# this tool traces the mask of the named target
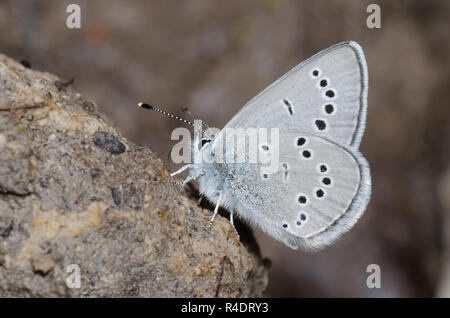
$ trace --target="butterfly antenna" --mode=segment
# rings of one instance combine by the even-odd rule
[[[170,117],[177,120],[181,121],[194,127],[194,125],[193,123],[189,121],[172,114],[169,113],[156,107],[149,105],[145,103],[138,103],[138,106],[146,109],[155,111]]]
[[[211,132],[211,129],[208,124],[201,119],[190,111],[190,110],[185,107],[185,108],[182,109],[183,111],[194,118],[194,119],[199,120],[201,121],[203,125],[207,128],[207,130]]]
[[[197,120],[200,120],[201,121],[203,125],[205,125],[206,128],[210,129],[209,125],[197,116],[191,112],[188,108],[187,109],[186,107],[182,109],[184,112],[192,117]]]

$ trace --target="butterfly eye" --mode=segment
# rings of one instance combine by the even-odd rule
[[[202,139],[202,147],[208,143],[212,142],[211,141],[211,139]]]

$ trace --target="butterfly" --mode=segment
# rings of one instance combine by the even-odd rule
[[[358,149],[365,129],[367,109],[368,71],[363,49],[355,42],[351,41],[337,44],[320,52],[296,66],[247,103],[226,125],[221,131],[206,138],[194,138],[194,154],[208,159],[188,164],[172,174],[173,176],[189,169],[189,174],[182,184],[196,179],[199,184],[199,192],[215,204],[211,226],[220,206],[230,211],[230,221],[234,228],[233,218],[234,214],[294,249],[316,250],[331,244],[342,234],[352,228],[367,208],[371,192],[371,177],[368,163]],[[278,169],[270,174],[262,172],[262,163],[230,162],[219,160],[218,155],[232,151],[222,142],[216,142],[224,139],[225,132],[231,129],[277,129],[277,148],[272,140],[258,145],[260,151],[269,152],[276,148]],[[141,102],[143,108],[154,108]]]

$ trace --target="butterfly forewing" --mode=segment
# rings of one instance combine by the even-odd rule
[[[334,46],[319,53],[292,69],[245,105],[225,127],[260,127],[267,128],[278,127],[282,130],[299,130],[322,136],[341,145],[358,146],[364,131],[367,99],[367,68],[364,55],[359,45],[354,42],[346,42]]]

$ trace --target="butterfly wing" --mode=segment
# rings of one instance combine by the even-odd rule
[[[237,127],[243,128],[254,127],[260,127],[269,128],[278,127],[282,130],[300,130],[316,134],[342,145],[358,147],[362,137],[365,125],[367,106],[368,73],[364,54],[360,46],[355,42],[350,41],[338,44],[320,52],[292,69],[245,105],[230,121],[224,128]]]
[[[326,49],[295,67],[244,106],[216,137],[220,140],[228,128],[279,128],[279,170],[274,174],[262,176],[260,164],[224,164],[216,169],[228,183],[224,190],[224,206],[236,212],[251,223],[256,224],[269,234],[293,248],[301,247],[316,249],[330,244],[340,235],[352,227],[364,211],[369,201],[371,189],[370,172],[367,162],[358,150],[365,126],[368,79],[367,67],[362,49],[356,42],[345,42]],[[213,143],[213,154],[219,149],[219,143]],[[309,158],[304,154],[309,151]]]
[[[309,134],[289,132],[280,132],[280,140],[284,141],[279,149],[280,169],[273,174],[262,176],[259,164],[241,165],[237,164],[229,165],[227,171],[235,169],[233,182],[229,186],[229,194],[235,203],[232,208],[243,218],[258,226],[272,236],[295,249],[302,247],[310,249],[317,249],[330,244],[343,233],[349,230],[363,213],[370,197],[371,188],[369,167],[365,159],[357,152],[320,137]],[[299,137],[305,142],[298,143]]]

